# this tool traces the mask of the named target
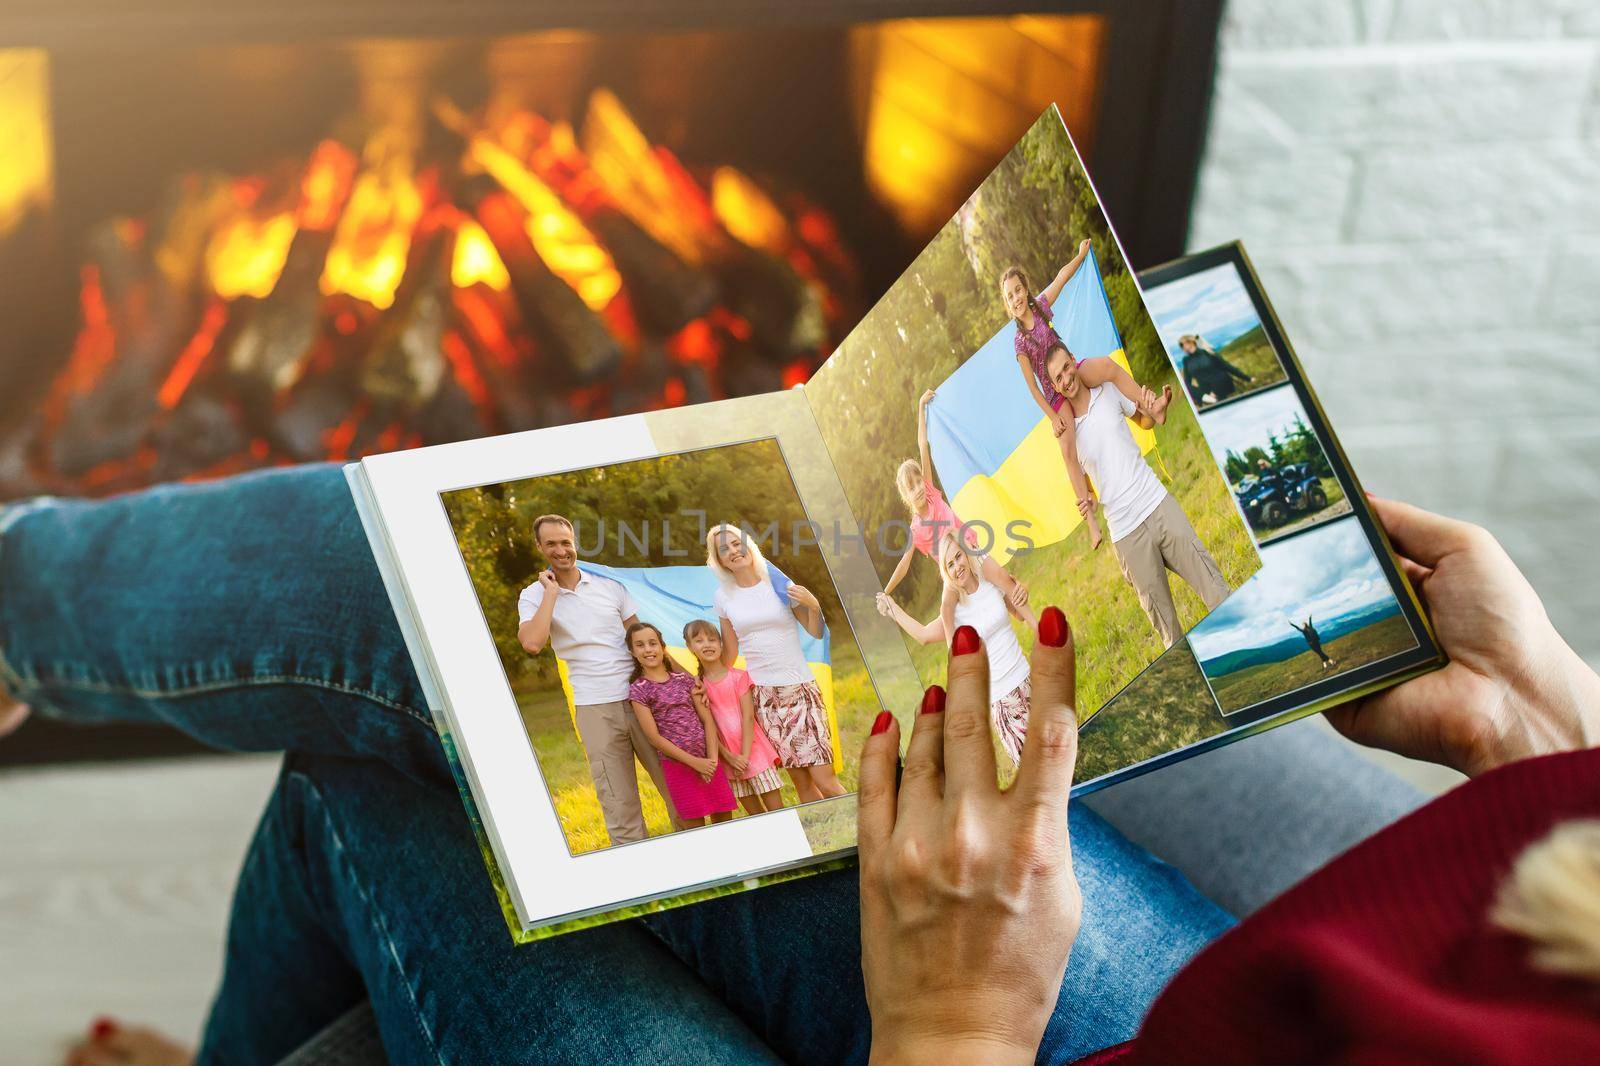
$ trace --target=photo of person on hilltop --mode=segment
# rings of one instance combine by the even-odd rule
[[[1304,624],[1290,622],[1291,627],[1301,633],[1311,651],[1321,660],[1324,669],[1333,668],[1338,664],[1324,651],[1320,636],[1313,623],[1312,617],[1308,615]]]
[[[1136,591],[1142,608],[1167,648],[1184,635],[1167,576],[1168,569],[1183,579],[1212,610],[1233,591],[1179,503],[1161,482],[1134,442],[1126,421],[1131,417],[1147,429],[1153,420],[1125,396],[1103,385],[1090,387],[1079,377],[1079,365],[1063,345],[1056,344],[1046,354],[1046,368],[1051,381],[1075,423],[1078,453],[1103,497],[1107,523],[1123,575]],[[1089,501],[1079,501],[1087,516]],[[1170,403],[1169,386],[1162,399]]]
[[[1077,255],[1062,267],[1043,290],[1034,295],[1025,270],[1019,266],[1008,267],[1000,278],[1001,297],[1007,313],[1016,323],[1014,343],[1019,368],[1036,404],[1052,424],[1088,533],[1091,549],[1097,549],[1103,537],[1094,513],[1095,501],[1076,447],[1073,420],[1062,412],[1063,400],[1052,383],[1046,367],[1046,354],[1057,345],[1066,350],[1052,318],[1052,305],[1089,255],[1092,241],[1086,237],[1079,243]],[[1153,425],[1163,424],[1171,392],[1157,394],[1140,386],[1129,372],[1110,358],[1101,356],[1078,361],[1078,371],[1087,387],[1095,388],[1110,383]]]

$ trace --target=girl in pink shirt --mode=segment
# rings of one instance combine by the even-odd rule
[[[1025,271],[1016,265],[1007,269],[1000,278],[1001,300],[1017,328],[1014,344],[1019,365],[1028,389],[1058,438],[1065,466],[1087,528],[1091,549],[1098,548],[1103,536],[1094,513],[1097,503],[1076,452],[1074,419],[1062,411],[1063,399],[1050,383],[1045,364],[1049,350],[1057,344],[1067,348],[1054,327],[1051,306],[1085,260],[1092,242],[1086,238],[1080,243],[1076,257],[1064,265],[1043,291],[1035,295]],[[1080,379],[1090,387],[1111,383],[1156,424],[1164,424],[1171,397],[1170,387],[1159,394],[1140,386],[1127,370],[1105,355],[1078,361]]]
[[[947,532],[961,529],[962,523],[927,473],[932,470],[927,431],[927,406],[935,397],[934,390],[926,390],[918,400],[918,440],[920,459],[906,459],[896,472],[896,486],[910,514],[908,544],[889,580],[882,590],[884,596],[890,595],[907,574],[914,552],[935,560],[936,545]],[[1007,601],[1019,609],[1027,604],[1027,587],[1015,580],[985,552],[979,553],[976,531],[970,528],[965,531],[965,541],[980,560],[983,577],[993,584],[1012,589]]]
[[[755,719],[751,680],[746,670],[728,667],[722,663],[723,646],[719,628],[708,620],[696,619],[683,628],[684,643],[698,659],[698,670],[719,738],[719,747],[735,796],[748,815],[781,809],[785,806],[781,792],[783,781],[777,769],[777,753]]]

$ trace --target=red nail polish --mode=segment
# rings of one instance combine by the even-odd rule
[[[1064,646],[1070,637],[1070,626],[1063,612],[1057,606],[1048,606],[1042,613],[1039,620],[1039,639],[1048,646],[1059,648]]]
[[[113,1020],[107,1017],[99,1017],[93,1023],[90,1030],[91,1040],[97,1042],[106,1040],[116,1033],[119,1027]]]
[[[938,714],[944,712],[946,693],[942,686],[936,684],[928,687],[925,691],[920,708],[920,714]]]
[[[883,733],[887,731],[893,721],[893,716],[889,711],[885,710],[879,713],[874,722],[871,728],[871,735],[875,736]]]
[[[952,638],[952,653],[959,656],[973,653],[979,650],[980,644],[980,639],[974,628],[968,625],[964,625],[957,628]]]

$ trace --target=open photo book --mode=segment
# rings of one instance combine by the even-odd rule
[[[1046,112],[808,382],[791,390],[369,457],[345,470],[513,937],[520,942],[767,884],[847,862],[855,850],[856,761],[873,719],[887,708],[909,729],[924,686],[943,681],[948,639],[961,624],[978,629],[990,659],[991,729],[1002,782],[1013,774],[1026,737],[1036,611],[1054,603],[1070,618],[1078,651],[1080,750],[1076,792],[1102,786],[1440,665],[1442,657],[1240,249],[1231,246],[1134,278],[1057,110]]]

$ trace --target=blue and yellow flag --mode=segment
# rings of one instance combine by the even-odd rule
[[[682,644],[682,629],[692,620],[703,619],[718,627],[719,623],[713,600],[719,582],[705,565],[646,567],[616,567],[585,562],[580,567],[586,572],[620,581],[634,600],[639,621],[653,624],[661,631],[670,655],[689,671],[696,672],[696,656]],[[835,769],[842,769],[842,746],[838,728],[831,667],[831,633],[826,627],[821,638],[814,637],[797,623],[802,651],[819,685],[827,711],[833,740]],[[767,563],[775,592],[786,599],[790,580],[777,567]],[[558,658],[558,669],[571,716],[576,717],[566,666]],[[735,664],[743,669],[745,660],[741,655]]]
[[[1081,521],[1058,441],[1049,420],[1042,415],[1019,368],[1014,345],[1017,324],[1009,322],[936,388],[936,397],[927,410],[931,459],[956,516],[965,523],[982,523],[990,533],[977,534],[980,548],[992,537],[992,554],[1002,565],[1029,540],[1037,547],[1064,540]],[[1093,249],[1052,305],[1053,327],[1079,361],[1104,355],[1129,368]],[[1154,432],[1130,425],[1140,451],[1148,454],[1155,446]]]

